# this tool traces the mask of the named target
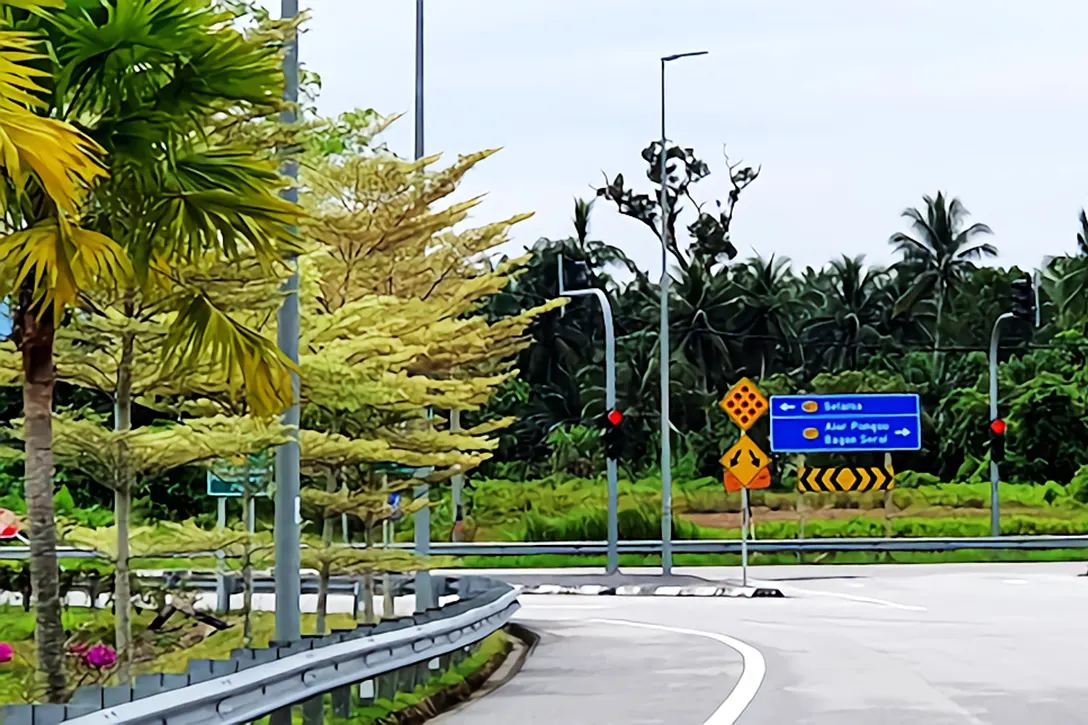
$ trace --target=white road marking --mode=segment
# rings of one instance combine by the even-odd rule
[[[740,654],[743,662],[743,670],[737,683],[722,703],[705,722],[704,725],[733,725],[756,696],[766,674],[766,663],[761,653],[752,646],[726,635],[710,632],[616,619],[595,619],[596,622],[662,631],[711,639],[726,645]]]
[[[608,605],[596,604],[573,603],[569,604],[557,603],[553,604],[541,603],[535,603],[520,601],[519,603],[522,610],[550,609],[559,610],[594,610],[609,609]]]
[[[877,598],[827,591],[805,589],[791,586],[787,588],[779,587],[788,597],[792,592],[809,595],[834,598],[861,603],[878,605],[906,611],[924,612],[929,610],[925,606],[910,605]]]

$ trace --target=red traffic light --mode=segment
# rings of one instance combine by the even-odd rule
[[[614,409],[609,411],[607,415],[607,419],[610,424],[614,426],[618,426],[622,421],[624,417],[623,413],[618,410]]]
[[[1006,431],[1007,424],[1001,419],[994,419],[990,424],[990,430],[996,435],[1003,435]]]

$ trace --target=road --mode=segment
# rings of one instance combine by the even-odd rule
[[[780,567],[751,569],[755,581],[778,585],[786,599],[524,596],[520,621],[543,638],[519,675],[491,694],[440,720],[443,725],[561,722],[565,725],[620,723],[815,725],[1071,725],[1088,722],[1088,678],[1083,664],[1088,633],[1088,581],[1084,564],[1017,564]],[[736,570],[681,570],[709,578],[735,578]],[[623,622],[637,622],[671,629],[638,628]]]

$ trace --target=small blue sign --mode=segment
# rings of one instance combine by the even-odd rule
[[[401,496],[400,492],[393,492],[388,497],[388,505],[394,509],[399,507]]]
[[[772,396],[770,402],[770,439],[772,451],[802,453],[831,452],[900,451],[921,449],[921,421],[919,396],[915,394],[845,394],[841,395],[786,395]]]

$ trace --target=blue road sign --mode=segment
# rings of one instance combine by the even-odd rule
[[[803,453],[919,450],[921,446],[920,400],[917,394],[846,394],[842,395],[773,395],[770,402],[770,438],[772,451]]]

